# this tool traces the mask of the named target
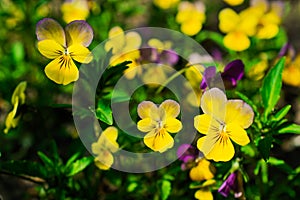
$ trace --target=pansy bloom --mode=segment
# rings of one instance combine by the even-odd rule
[[[204,114],[196,116],[194,119],[194,127],[201,133],[206,135],[197,141],[197,146],[200,151],[202,151],[206,158],[216,161],[228,161],[233,158],[235,151],[232,141],[242,146],[247,145],[250,141],[246,131],[244,129],[249,127],[252,124],[254,115],[252,108],[247,104],[241,100],[227,100],[226,96],[223,91],[217,88],[212,88],[204,93],[201,99],[201,107],[204,113]]]
[[[237,81],[241,80],[244,74],[244,65],[242,61],[240,60],[234,60],[226,65],[222,73],[221,72],[221,77],[224,83],[226,88],[232,88],[236,87],[237,83]],[[212,66],[205,69],[202,81],[200,87],[201,89],[205,89],[207,86],[208,85],[212,84],[217,73],[216,71],[216,67]]]
[[[21,116],[17,116],[17,112],[19,107],[25,103],[25,98],[26,98],[25,94],[25,90],[27,85],[27,82],[23,81],[24,82],[19,83],[17,87],[15,89],[12,96],[11,101],[11,102],[13,106],[13,110],[9,113],[8,114],[6,118],[5,123],[6,128],[4,129],[4,133],[7,134],[11,128],[15,128],[17,125],[19,121]]]
[[[178,12],[176,16],[176,22],[180,24],[181,26],[180,28],[183,33],[189,36],[192,36],[197,34],[202,28],[202,26],[206,19],[205,12],[205,6],[202,2],[198,1],[194,3],[192,3],[187,1],[183,1],[179,4],[178,8]]]
[[[144,101],[138,105],[138,114],[141,119],[136,126],[140,131],[148,133],[145,135],[144,140],[145,145],[154,151],[157,151],[161,153],[168,149],[173,147],[174,140],[169,133],[177,133],[182,129],[182,125],[180,121],[176,118],[180,112],[180,106],[176,101],[172,100],[166,100],[158,106],[150,101]]]
[[[79,72],[73,60],[82,63],[89,63],[93,58],[90,51],[87,48],[90,44],[93,38],[93,32],[91,27],[84,21],[80,20],[74,21],[70,23],[63,29],[58,22],[54,20],[49,18],[45,18],[37,23],[36,29],[36,33],[38,41],[38,49],[42,55],[50,59],[54,59],[45,68],[45,72],[47,77],[58,84],[66,85],[72,82],[77,80],[79,76]]]
[[[211,187],[215,185],[216,183],[217,182],[213,179],[210,179],[206,181],[201,185],[199,190],[197,191],[196,191],[195,195],[194,195],[196,199],[201,200],[213,200],[213,196],[211,191]]]
[[[95,164],[98,168],[103,170],[107,170],[110,168],[114,161],[114,157],[113,157],[112,153],[114,153],[118,150],[119,146],[117,142],[118,132],[117,128],[116,128],[112,126],[107,128],[102,132],[102,133],[98,139],[97,142],[93,143],[91,148],[93,153],[96,155],[95,160]]]
[[[241,173],[238,171],[234,171],[236,172],[231,173],[223,183],[218,190],[218,192],[223,196],[227,198],[231,191],[235,192],[234,193],[234,197],[236,198],[240,198],[243,194],[242,179]]]
[[[132,63],[128,64],[129,68],[125,70],[125,77],[129,79],[132,79],[139,73],[140,67],[137,67],[138,65],[136,61],[140,58],[140,53],[138,50],[141,45],[142,41],[142,39],[138,32],[133,31],[125,33],[121,27],[118,26],[112,27],[109,32],[109,38],[105,44],[105,49],[108,53],[111,50],[112,55],[110,59],[110,66],[114,66],[123,62],[127,61],[131,61]]]
[[[87,0],[65,0],[61,7],[61,10],[63,14],[63,20],[67,23],[69,23],[75,20],[84,20],[88,17],[89,13],[89,9],[88,2]]]

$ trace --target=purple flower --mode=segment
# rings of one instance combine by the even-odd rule
[[[232,88],[236,87],[238,79],[240,81],[244,74],[244,65],[242,61],[240,60],[234,60],[226,65],[223,72],[221,73],[221,77],[224,83],[226,88]],[[206,68],[203,75],[203,79],[200,86],[201,89],[204,89],[208,86],[206,85],[211,85],[213,84],[216,77],[217,71],[216,73],[216,68],[215,66],[211,66],[207,68]]]
[[[160,53],[157,48],[151,47],[148,47],[140,49],[141,59],[140,57],[140,62],[146,62],[164,64],[173,66],[174,65],[178,62],[179,58],[176,52],[172,50],[162,50]]]
[[[234,197],[237,198],[241,197],[243,193],[239,190],[239,183],[238,176],[240,175],[238,171],[234,171],[236,172],[231,173],[228,177],[223,183],[218,190],[218,192],[223,196],[227,198],[231,190],[232,191],[234,192]]]
[[[292,45],[288,42],[280,49],[280,51],[278,55],[279,59],[280,58],[284,56],[288,56],[291,57],[292,61],[294,59],[296,54],[295,50]]]
[[[178,148],[177,152],[177,156],[179,160],[183,161],[182,166],[181,164],[181,169],[184,170],[188,169],[189,167],[189,163],[194,162],[200,155],[200,153],[196,148],[189,144],[183,144]]]

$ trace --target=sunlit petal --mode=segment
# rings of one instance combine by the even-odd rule
[[[220,11],[219,16],[219,22],[220,20],[219,26],[220,30],[225,33],[228,33],[234,30],[238,24],[240,20],[240,18],[238,14],[233,10],[229,8],[227,8]]]
[[[104,151],[96,157],[94,161],[96,166],[100,169],[103,170],[108,170],[110,168],[114,161],[113,155],[107,151]]]
[[[63,28],[61,27],[59,23],[54,20],[50,18],[46,18],[39,21],[36,26],[36,34],[39,41],[46,40],[53,40],[55,41],[62,46],[66,47],[66,43],[65,34]]]
[[[214,131],[218,132],[219,131],[220,123],[219,123],[209,115],[207,114],[201,114],[203,115],[199,115],[194,118],[194,126],[198,132],[202,133],[203,134],[208,134],[206,133]]]
[[[201,107],[204,113],[207,114],[211,115],[216,119],[222,122],[224,121],[225,115],[226,104],[227,100],[226,96],[223,91],[217,88],[212,88],[204,93],[202,96],[201,101]]]
[[[157,151],[161,153],[167,150],[168,149],[173,147],[174,143],[174,141],[172,137],[163,129],[156,133],[153,131],[149,133],[144,137],[144,141],[145,145],[154,151]]]
[[[116,141],[118,136],[118,132],[117,128],[111,126],[107,128],[102,132],[98,141],[102,146],[103,149],[103,147],[113,153],[117,151],[119,147],[119,145]]]
[[[208,189],[201,189],[197,191],[194,196],[195,196],[196,199],[201,200],[213,200],[213,196],[210,190]]]
[[[212,149],[213,149],[215,145],[218,141],[219,137],[219,133],[217,131],[216,133],[212,133],[208,134],[205,136],[198,139],[197,143],[197,147],[205,156],[209,154]]]
[[[140,46],[142,42],[141,36],[136,32],[130,32],[126,33],[125,37],[126,45],[123,52],[131,51],[135,50],[140,47]]]
[[[223,40],[225,46],[230,49],[236,51],[243,51],[249,48],[250,46],[250,40],[246,34],[242,32],[236,31],[235,32],[231,32],[226,35]]]
[[[25,103],[25,91],[27,84],[27,82],[25,81],[23,81],[19,83],[15,89],[12,96],[11,101],[11,102],[14,106],[17,102],[18,100],[18,103],[23,104]]]
[[[110,29],[109,34],[109,39],[105,44],[105,50],[108,51],[111,49],[112,49],[112,53],[115,54],[121,51],[125,44],[125,35],[122,29],[118,26],[117,26]]]
[[[93,31],[90,25],[83,20],[75,20],[77,21],[73,21],[66,26],[65,29],[66,34],[67,46],[70,46],[76,44],[80,44],[86,47],[89,46],[92,41],[93,37]]]
[[[45,72],[48,78],[57,83],[57,84],[61,84],[66,85],[72,82],[77,80],[79,76],[79,73],[77,68],[75,64],[70,57],[64,56],[60,56],[49,63],[45,68]]]
[[[175,118],[179,115],[180,111],[180,106],[176,101],[172,100],[165,100],[159,107],[163,108],[165,110],[167,119],[169,117],[171,117]]]
[[[233,123],[239,125],[243,128],[247,128],[252,124],[254,115],[252,108],[247,104],[241,100],[229,100],[226,105],[226,113],[225,122],[226,124],[231,123]]]
[[[41,54],[50,59],[54,59],[62,55],[63,55],[65,50],[63,46],[62,46],[54,40],[50,40],[46,39],[47,40],[43,40],[39,42],[38,43],[38,50],[39,50]]]
[[[78,62],[83,63],[90,63],[93,58],[93,57],[90,51],[85,47],[79,44],[74,44],[68,48],[69,53],[72,58]]]
[[[207,154],[205,154],[205,155],[207,159],[211,159],[217,162],[219,161],[223,161],[225,162],[231,160],[233,157],[235,152],[234,147],[232,143],[229,138],[230,137],[220,137],[214,145],[210,152]]]
[[[137,110],[139,117],[143,119],[144,118],[149,118],[150,116],[150,112],[153,108],[157,107],[153,102],[149,101],[145,101],[141,102],[138,106]]]
[[[137,126],[138,130],[139,130],[143,132],[148,132],[152,130],[156,127],[157,123],[157,122],[154,121],[150,118],[145,118],[141,120],[137,123]]]
[[[214,175],[210,169],[210,162],[203,158],[198,162],[197,166],[192,168],[189,174],[191,179],[191,180],[196,181],[201,181],[211,179],[215,176]]]
[[[195,20],[188,20],[181,24],[181,28],[180,28],[182,32],[189,36],[191,36],[195,35],[202,29],[202,25],[201,21]]]
[[[174,118],[167,118],[165,121],[165,128],[168,132],[172,133],[176,133],[180,131],[182,128],[182,123],[178,120]]]
[[[235,124],[231,123],[227,125],[226,126],[226,132],[230,138],[231,139],[236,143],[242,146],[243,146],[247,145],[250,141],[246,131],[241,127]]]

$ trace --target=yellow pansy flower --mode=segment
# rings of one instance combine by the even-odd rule
[[[5,123],[6,128],[4,129],[4,133],[7,134],[11,128],[15,128],[17,125],[19,121],[21,116],[16,116],[17,112],[19,106],[23,105],[25,102],[25,97],[26,99],[25,92],[27,84],[27,83],[28,82],[24,81],[20,83],[19,83],[17,87],[15,89],[12,96],[11,101],[11,102],[13,106],[13,110],[9,113],[8,114],[6,118]]]
[[[258,81],[256,80],[261,80],[264,76],[266,71],[267,71],[269,65],[268,60],[267,54],[263,53],[259,55],[260,59],[258,62],[251,66],[251,67],[247,72],[247,76],[252,79]]]
[[[200,89],[200,85],[202,81],[202,73],[203,73],[205,69],[203,65],[191,65],[193,66],[188,66],[187,70],[185,71],[185,75],[188,80],[187,85],[190,84],[192,88],[192,91],[189,92],[186,97],[189,104],[195,107],[199,107],[202,94],[202,90]],[[196,102],[195,99],[195,93],[196,95]]]
[[[217,88],[212,88],[204,93],[201,99],[201,107],[204,113],[204,114],[196,116],[194,119],[194,127],[201,133],[206,135],[197,141],[197,146],[207,159],[211,159],[215,161],[228,161],[233,158],[235,150],[231,140],[240,145],[244,146],[250,142],[248,135],[244,129],[249,127],[252,124],[254,115],[252,108],[247,104],[241,100],[227,100],[226,96],[223,91]]]
[[[92,151],[96,156],[94,162],[95,160],[95,165],[100,169],[104,170],[108,170],[110,168],[114,161],[114,157],[113,157],[112,153],[114,153],[118,150],[119,146],[120,145],[116,142],[118,135],[118,129],[112,126],[107,128],[106,128],[102,133],[98,139],[97,142],[93,143],[91,147]]]
[[[195,196],[196,199],[201,200],[213,200],[213,196],[211,192],[211,189],[210,189],[214,184],[215,186],[216,181],[214,179],[210,179],[206,181],[202,184],[200,189],[196,192],[194,196]]]
[[[82,63],[89,63],[93,57],[90,52],[87,48],[91,42],[93,38],[93,32],[91,27],[84,21],[80,20],[71,22],[63,29],[58,22],[54,20],[49,18],[45,18],[37,23],[36,33],[38,40],[38,49],[42,55],[50,59],[54,59],[45,68],[45,72],[47,77],[58,84],[66,85],[72,82],[77,80],[79,76],[79,72],[73,60]]]
[[[87,0],[67,0],[62,4],[61,9],[61,11],[63,15],[63,20],[67,23],[69,23],[75,20],[84,20],[88,17],[89,13],[89,9]]]
[[[196,181],[200,181],[212,179],[214,177],[214,173],[215,169],[211,164],[209,161],[204,158],[203,158],[198,161],[197,166],[193,167],[190,171],[189,175],[191,179],[191,180]]]
[[[191,36],[195,35],[202,29],[202,25],[205,21],[206,20],[205,11],[205,6],[202,2],[198,1],[194,3],[188,2],[189,1],[184,1],[179,4],[178,8],[178,12],[176,16],[176,19],[177,23],[181,24],[181,28],[180,28],[183,33],[189,36]]]
[[[123,29],[118,26],[112,28],[109,32],[109,39],[105,44],[105,49],[107,52],[111,50],[112,50],[112,56],[110,59],[110,66],[114,66],[125,61],[131,61],[132,63],[128,65],[130,67],[129,68],[125,70],[125,77],[129,79],[133,79],[134,78],[136,74],[141,73],[140,69],[142,68],[138,67],[137,60],[140,56],[139,47],[141,46],[142,40],[141,36],[136,32],[132,31],[125,34],[123,30]]]
[[[223,1],[232,6],[236,6],[241,4],[245,1],[243,0],[223,0]]]
[[[162,9],[168,9],[175,6],[180,0],[153,0],[153,3],[157,6]]]
[[[144,140],[145,145],[154,151],[157,151],[161,153],[168,149],[173,147],[174,141],[169,133],[177,133],[182,129],[182,125],[180,121],[176,118],[180,112],[180,106],[176,101],[172,100],[166,100],[160,104],[159,107],[150,101],[144,101],[138,105],[138,114],[141,119],[137,124],[137,127],[140,131],[148,133],[145,135]]]
[[[298,54],[294,60],[290,62],[287,62],[287,63],[283,71],[282,78],[283,82],[289,85],[297,87],[300,87],[300,78],[299,80],[300,74],[300,54]]]
[[[219,14],[219,28],[222,32],[226,34],[223,40],[224,45],[228,48],[235,51],[243,51],[249,48],[250,46],[250,41],[249,37],[254,36],[256,32],[256,28],[259,20],[259,17],[248,10],[247,9],[238,14],[233,10],[229,8],[224,8],[226,9],[221,10]]]

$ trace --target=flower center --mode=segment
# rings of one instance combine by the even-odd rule
[[[220,137],[224,139],[225,140],[227,140],[229,136],[228,135],[227,131],[226,130],[226,125],[225,124],[221,124],[219,129],[220,131]]]
[[[64,54],[65,56],[69,55],[69,52],[67,48],[64,49]]]

